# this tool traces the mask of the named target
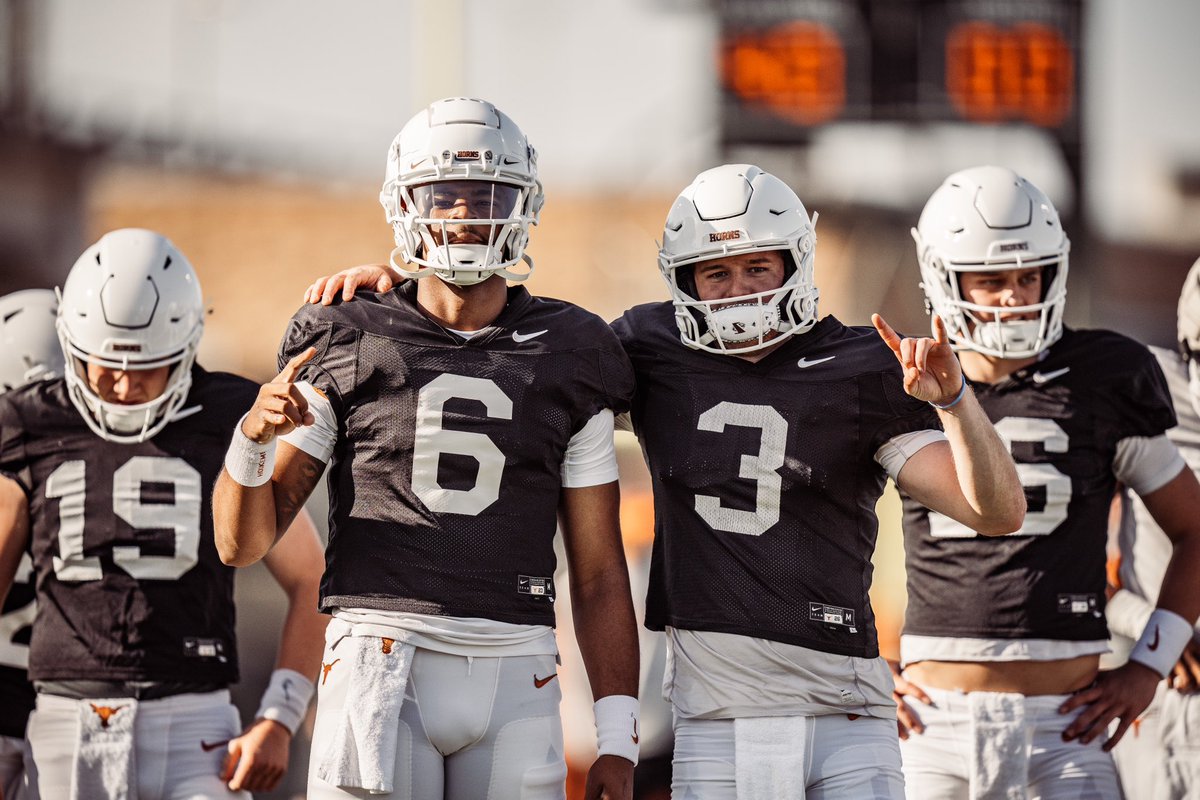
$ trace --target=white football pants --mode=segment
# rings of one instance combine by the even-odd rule
[[[1024,696],[1010,693],[967,693],[923,687],[935,706],[908,701],[909,706],[925,725],[925,732],[900,743],[907,795],[910,800],[957,800],[1024,797],[1035,800],[1121,800],[1113,758],[1101,749],[1105,739],[1099,738],[1086,745],[1062,741],[1061,734],[1076,715],[1060,715],[1057,710],[1069,695]],[[1000,698],[1014,718],[1006,722],[997,715],[984,720],[981,706]],[[983,788],[980,773],[992,773],[991,790]]]
[[[805,730],[795,754],[797,775],[804,786],[787,794],[789,798],[802,796],[808,800],[838,800],[848,798],[856,800],[904,800],[904,791],[895,721],[865,716],[852,719],[845,715],[785,718],[788,724],[804,726]],[[672,783],[672,800],[738,800],[738,774],[737,753],[744,744],[738,742],[733,719],[685,719],[677,716],[674,723],[675,737]],[[790,778],[782,777],[775,785],[786,785]]]
[[[1170,688],[1163,681],[1159,685],[1155,698],[1136,724],[1128,730],[1113,752],[1122,785],[1127,798],[1160,798],[1164,800],[1200,800],[1200,694],[1185,695]]]
[[[351,670],[337,668],[355,661],[346,651],[347,643],[379,642],[367,637],[346,637],[335,656],[328,647],[322,661],[327,664],[343,659],[318,680],[318,702],[309,769],[308,800],[379,797],[397,800],[562,800],[565,796],[566,768],[559,706],[561,698],[558,678],[546,679],[558,672],[554,656],[461,657],[418,648],[415,652],[399,716],[392,793],[381,795],[335,787],[318,777],[318,767],[331,747],[342,719]]]
[[[250,793],[230,791],[219,776],[227,750],[223,743],[241,734],[240,717],[226,690],[216,692],[188,694],[138,702],[133,734],[134,758],[137,784],[135,796],[142,800],[250,800]],[[36,708],[29,720],[27,734],[33,760],[28,766],[32,799],[65,800],[71,797],[75,758],[80,736],[79,708],[89,702],[39,693]]]

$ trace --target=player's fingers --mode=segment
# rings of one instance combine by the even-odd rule
[[[915,352],[915,347],[914,340],[910,338],[905,338],[900,341],[898,356],[902,365],[908,368],[915,366],[914,356]]]
[[[1066,714],[1079,708],[1095,702],[1101,695],[1101,690],[1097,687],[1091,687],[1074,693],[1059,707],[1059,714]]]
[[[343,275],[339,274],[327,278],[321,302],[325,305],[331,305],[344,285],[350,284]]]
[[[933,337],[936,344],[948,344],[949,340],[948,333],[943,319],[937,314],[932,315],[932,327]]]
[[[1099,701],[1085,707],[1064,732],[1063,736],[1064,740],[1079,739],[1085,743],[1095,736],[1089,736],[1099,721],[1105,725],[1115,717],[1116,713],[1110,711],[1107,702]]]
[[[394,288],[395,283],[391,275],[384,271],[377,282],[377,292],[382,293],[390,291]]]
[[[284,367],[271,383],[292,383],[305,363],[309,361],[316,353],[316,348],[311,346],[292,358]]]
[[[922,734],[925,730],[919,716],[902,700],[897,704],[897,715],[898,721],[902,723],[902,728],[917,734]]]
[[[879,335],[893,352],[899,355],[900,337],[884,319],[878,314],[872,314],[871,321]]]
[[[232,780],[239,762],[241,753],[241,747],[236,738],[227,744],[227,750],[220,776],[222,781],[228,783]]]
[[[929,350],[933,344],[933,340],[926,338],[915,339],[914,351],[914,364],[920,371],[924,372],[927,367]]]
[[[320,300],[323,290],[326,277],[322,276],[314,281],[306,290],[305,295],[305,301],[312,304],[316,304]]]
[[[1114,732],[1110,734],[1108,740],[1102,747],[1104,751],[1109,752],[1116,746],[1134,721],[1134,717],[1130,716],[1122,716]]]

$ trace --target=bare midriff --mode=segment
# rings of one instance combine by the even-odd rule
[[[1099,655],[1084,655],[1069,659],[1045,661],[959,662],[929,661],[916,662],[905,667],[905,678],[919,686],[967,692],[975,691],[1020,693],[1028,696],[1043,695],[1068,694],[1088,686],[1095,680],[1099,667]]]

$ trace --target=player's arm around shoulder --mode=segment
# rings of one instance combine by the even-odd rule
[[[4,601],[15,577],[22,555],[28,547],[30,534],[28,507],[28,499],[19,482],[0,474],[0,605]]]
[[[1027,504],[1012,456],[967,385],[960,364],[949,343],[944,323],[934,316],[934,338],[902,338],[877,314],[872,319],[878,332],[898,360],[904,372],[904,387],[906,394],[935,406],[948,441],[928,444],[908,459],[897,477],[898,486],[926,507],[944,514],[985,535],[1003,535],[1021,528]]]
[[[639,672],[638,640],[627,567],[620,533],[618,483],[614,481],[598,485],[563,489],[560,516],[567,556],[575,631],[594,697],[600,754],[588,773],[586,797],[631,798],[637,747],[637,692]]]
[[[222,776],[232,790],[269,791],[275,788],[287,771],[291,738],[304,719],[315,688],[314,681],[324,644],[324,633],[329,617],[317,611],[320,578],[323,564],[321,542],[308,511],[302,510],[278,543],[264,558],[266,566],[287,597],[287,610],[274,671],[254,719],[241,735],[230,742]]]
[[[262,559],[288,528],[320,478],[324,465],[318,459],[299,449],[277,439],[298,427],[315,422],[307,401],[296,384],[297,375],[305,363],[316,354],[315,348],[309,347],[291,359],[274,379],[261,387],[252,407],[235,429],[223,469],[216,482],[213,505],[215,538],[219,554],[225,563],[234,566],[246,566]]]

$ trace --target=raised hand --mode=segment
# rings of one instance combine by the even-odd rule
[[[242,424],[242,433],[259,444],[266,444],[275,437],[284,435],[300,426],[312,424],[316,419],[308,409],[308,402],[295,384],[295,380],[301,369],[316,353],[316,348],[310,347],[291,359],[274,379],[261,387],[253,406]]]
[[[313,304],[332,305],[340,289],[342,301],[352,300],[357,289],[363,288],[380,293],[390,291],[399,280],[399,276],[383,264],[365,264],[342,270],[331,276],[323,276],[315,280],[305,291],[303,302]]]
[[[937,314],[933,316],[934,338],[903,338],[878,314],[872,314],[872,323],[883,340],[894,353],[904,372],[904,389],[911,397],[941,405],[951,403],[959,395],[963,380],[961,367],[950,345],[944,322]]]

